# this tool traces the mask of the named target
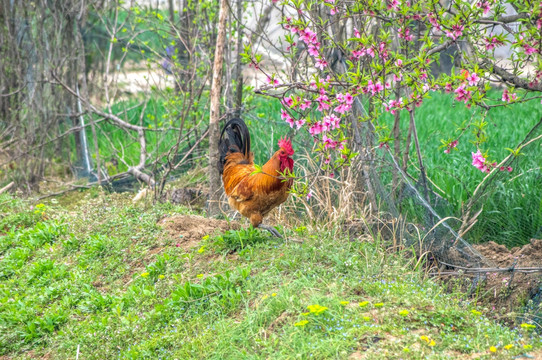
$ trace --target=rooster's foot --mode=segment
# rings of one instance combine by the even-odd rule
[[[267,230],[268,231],[274,236],[278,238],[282,239],[283,237],[275,228],[268,226],[260,224],[258,227],[258,228]]]

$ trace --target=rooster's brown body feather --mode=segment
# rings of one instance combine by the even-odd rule
[[[222,172],[222,176],[225,192],[228,197],[230,206],[236,209],[244,216],[248,218],[254,227],[258,227],[262,222],[263,218],[273,209],[287,200],[289,191],[293,180],[285,180],[281,173],[287,173],[292,171],[293,163],[292,159],[288,157],[288,150],[293,154],[293,150],[287,149],[280,148],[262,168],[260,172],[254,173],[256,169],[253,161],[254,156],[250,149],[239,138],[238,134],[248,135],[248,130],[245,125],[238,122],[234,124],[242,128],[228,132],[227,127],[233,125],[229,121],[222,133],[220,149],[227,150],[221,154],[222,163],[218,165]],[[224,139],[225,131],[228,138]],[[246,153],[239,150],[244,149]]]

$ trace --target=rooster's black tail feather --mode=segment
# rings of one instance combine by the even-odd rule
[[[217,166],[221,175],[223,172],[226,160],[226,156],[231,153],[237,153],[235,152],[243,153],[247,160],[250,156],[250,136],[248,128],[244,121],[239,118],[233,118],[227,122],[222,130],[219,142],[219,158]]]

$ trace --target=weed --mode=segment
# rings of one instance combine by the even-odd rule
[[[251,226],[240,230],[230,230],[212,239],[212,243],[217,249],[219,251],[236,252],[242,250],[260,243],[263,243],[271,241],[271,237],[267,234],[258,229],[255,229]]]

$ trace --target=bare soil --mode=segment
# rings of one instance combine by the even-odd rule
[[[503,307],[509,311],[513,311],[524,305],[526,301],[530,299],[539,292],[542,285],[542,272],[524,273],[512,270],[512,268],[527,268],[542,267],[542,240],[536,239],[532,239],[530,243],[521,247],[517,247],[510,249],[491,241],[483,244],[474,245],[475,249],[488,259],[493,261],[500,268],[510,268],[509,272],[493,272],[487,273],[485,284],[486,298],[492,305],[498,309]]]
[[[210,219],[201,216],[191,215],[178,215],[171,217],[162,219],[159,223],[168,233],[170,237],[176,241],[176,244],[186,250],[194,247],[198,245],[204,236],[208,235],[211,236],[219,232],[223,232],[229,230],[236,230],[240,228],[239,223],[234,221],[229,222],[224,220]]]

